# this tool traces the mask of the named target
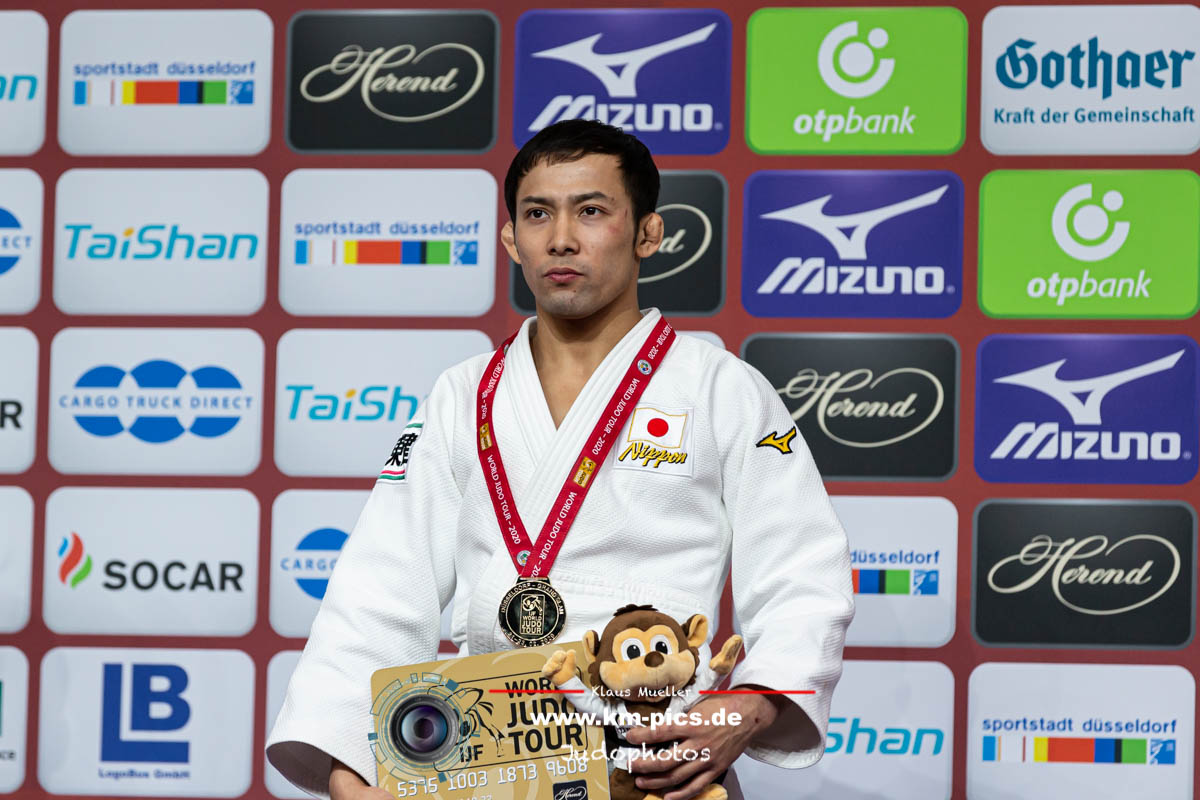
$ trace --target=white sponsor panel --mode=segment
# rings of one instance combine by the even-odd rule
[[[24,783],[26,754],[28,674],[28,662],[23,652],[12,646],[0,646],[0,793],[14,792]]]
[[[846,644],[852,646],[939,647],[949,642],[955,631],[958,513],[952,501],[939,497],[832,496],[832,504],[847,533],[855,579],[855,617],[847,631]]]
[[[260,459],[264,344],[257,332],[248,329],[92,328],[67,328],[56,334],[51,347],[49,458],[56,471],[69,474],[247,475],[255,469]]]
[[[250,790],[253,735],[254,663],[242,651],[222,650],[113,648],[53,648],[41,662],[38,779],[43,788],[50,793],[123,796],[166,796],[237,797]]]
[[[1195,679],[1185,667],[1171,665],[984,663],[974,669],[968,682],[967,793],[972,800],[1008,800],[1013,797],[1047,800],[1069,797],[1121,797],[1192,798],[1193,778]]]
[[[40,297],[44,189],[41,177],[31,169],[0,169],[0,314],[24,314],[34,309]],[[5,12],[0,12],[0,26]]]
[[[28,329],[16,327],[0,327],[0,473],[22,473],[32,465],[35,456],[37,421],[38,353],[39,345],[36,336]]]
[[[301,654],[301,650],[280,651],[272,657],[267,668],[265,733],[268,737],[282,706],[290,680]],[[307,800],[312,796],[292,785],[264,756],[265,768],[264,778],[267,789],[272,796],[286,800]]]
[[[33,523],[33,499],[23,488],[12,486],[0,486],[0,633],[14,633],[23,629],[29,621],[31,600]]]
[[[850,800],[950,800],[953,753],[954,674],[941,662],[846,660],[833,699],[824,755],[814,766],[801,770],[786,770],[741,756],[734,764],[745,798],[800,798]]]
[[[362,511],[369,495],[368,491],[287,490],[276,497],[272,509],[271,568],[270,576],[270,619],[272,627],[280,636],[306,638],[317,613],[342,547]]]
[[[90,488],[59,488],[47,499],[43,580],[43,614],[47,627],[59,634],[110,634],[208,636],[240,636],[250,631],[255,622],[257,599],[259,503],[251,492],[237,489]]]
[[[366,477],[376,475],[387,459],[388,449],[430,391],[436,378],[446,369],[470,357],[493,349],[489,336],[476,330],[359,330],[297,329],[286,332],[279,340],[276,371],[275,462],[285,475]]]
[[[252,314],[262,306],[266,292],[268,182],[258,170],[236,169],[121,170],[75,169],[63,173],[57,184],[54,283],[55,304],[63,311],[76,314]]]
[[[48,26],[44,17],[35,11],[27,10],[0,11],[0,155],[24,156],[33,154],[40,149],[44,141],[46,112]]]
[[[991,10],[984,19],[981,72],[981,139],[988,150],[1000,154],[1180,154],[1194,152],[1200,144],[1200,8],[1188,4],[1140,5],[1004,6]]]
[[[479,316],[490,309],[494,301],[497,200],[497,183],[488,171],[477,169],[427,169],[319,170],[303,169],[291,172],[282,184],[280,247],[280,301],[285,310],[296,315],[413,316]]]
[[[138,155],[199,154],[246,155],[258,153],[269,143],[273,25],[269,16],[260,10],[112,11],[77,10],[67,15],[61,29],[59,104],[59,140],[63,149],[73,155],[129,154]]]

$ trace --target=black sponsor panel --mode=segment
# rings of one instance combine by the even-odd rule
[[[1195,515],[1189,505],[1179,502],[1080,500],[992,500],[978,507],[975,524],[973,622],[976,637],[986,644],[1044,646],[1182,647],[1190,641],[1193,632]]]
[[[822,476],[827,479],[945,479],[955,470],[958,379],[958,347],[951,338],[935,335],[871,334],[763,334],[750,337],[743,345],[743,358],[761,371],[780,394],[813,455]]]
[[[296,150],[405,151],[485,151],[493,145],[496,136],[498,23],[492,14],[482,11],[408,12],[390,11],[362,11],[354,12],[303,12],[292,18],[289,35],[287,131],[289,144]]]
[[[724,301],[727,186],[719,173],[707,171],[661,172],[661,187],[657,211],[664,218],[664,241],[658,252],[641,263],[637,299],[641,308],[656,307],[666,314],[712,314],[719,310]],[[513,306],[523,314],[535,314],[535,301],[519,266],[510,262]]]

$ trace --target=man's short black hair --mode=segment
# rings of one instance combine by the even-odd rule
[[[635,226],[656,208],[660,187],[659,173],[647,147],[635,137],[616,127],[590,120],[563,120],[543,129],[526,142],[513,159],[505,179],[505,200],[511,220],[516,221],[516,198],[519,182],[539,163],[553,164],[574,161],[591,154],[617,155],[625,188],[632,201]]]

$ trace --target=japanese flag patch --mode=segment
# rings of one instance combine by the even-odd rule
[[[694,472],[693,438],[694,416],[692,408],[668,408],[650,405],[637,405],[614,448],[613,467],[663,475],[692,476]]]

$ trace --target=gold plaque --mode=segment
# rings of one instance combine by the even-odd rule
[[[377,784],[397,798],[425,798],[432,800],[606,800],[610,797],[603,728],[564,716],[575,712],[568,695],[560,693],[541,669],[556,650],[575,650],[578,664],[585,663],[581,641],[512,650],[378,670],[371,678],[373,731],[368,737],[377,762]]]

